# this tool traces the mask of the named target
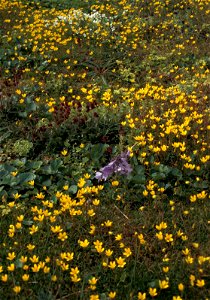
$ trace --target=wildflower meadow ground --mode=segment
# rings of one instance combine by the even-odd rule
[[[107,300],[112,299],[129,300],[208,300],[210,287],[209,274],[209,186],[210,146],[209,59],[209,0],[166,1],[144,0],[71,0],[0,0],[0,299],[41,300]]]

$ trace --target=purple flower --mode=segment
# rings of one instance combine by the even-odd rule
[[[96,174],[95,178],[99,180],[104,180],[106,181],[108,177],[112,175],[113,173],[117,173],[125,175],[129,174],[132,170],[131,166],[130,165],[127,161],[128,157],[130,156],[130,152],[128,151],[122,153],[114,159],[107,165],[99,170]]]

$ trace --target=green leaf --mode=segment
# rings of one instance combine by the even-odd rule
[[[22,173],[18,175],[17,175],[16,179],[17,177],[17,182],[18,184],[22,184],[35,179],[36,177],[37,176],[33,173],[25,172],[27,173]]]
[[[78,189],[77,185],[71,185],[69,189],[69,193],[70,192],[74,194],[76,194],[76,193]]]
[[[32,220],[23,220],[22,224],[23,222],[23,225],[30,226],[34,223],[33,222]]]
[[[72,229],[73,223],[71,222],[67,222],[66,225],[66,230],[68,230],[68,231]]]
[[[8,164],[4,164],[6,165],[3,165],[3,169],[9,173],[15,170],[16,169],[12,166]]]
[[[31,102],[31,103],[27,105],[26,110],[29,114],[31,111],[36,111],[37,107],[37,106],[35,102]]]
[[[51,198],[51,200],[55,205],[57,202],[57,198],[54,194]]]
[[[8,176],[4,176],[0,182],[0,185],[6,185],[13,186],[17,185],[17,178],[10,175],[6,175]]]
[[[48,179],[46,180],[41,183],[42,185],[47,187],[51,186],[52,182],[51,179]]]
[[[108,146],[109,145],[105,144],[99,143],[101,144],[97,144],[93,146],[90,152],[91,157],[94,161],[98,161],[104,154],[104,153]]]
[[[164,173],[166,175],[170,172],[170,168],[168,166],[161,164],[157,167],[160,167],[158,168],[160,173]]]
[[[70,145],[69,140],[67,140],[64,142],[64,145],[67,149]]]
[[[6,176],[6,174],[7,176],[9,172],[5,170],[1,170],[3,171],[0,171],[0,178],[2,178]]]
[[[24,112],[20,112],[18,113],[19,117],[26,118],[27,118],[27,112],[25,110]]]
[[[144,176],[145,168],[145,167],[141,165],[137,165],[134,169],[134,171],[137,175],[141,175]]]
[[[148,286],[152,288],[156,288],[159,287],[159,280],[155,279],[157,280],[154,280],[148,283]]]
[[[120,278],[120,282],[123,282],[124,283],[127,277],[127,273],[124,271],[121,276]]]
[[[14,166],[19,167],[23,167],[26,163],[27,159],[25,158],[21,158],[23,159],[18,159],[14,161],[13,162]]]
[[[33,161],[31,162],[27,162],[25,166],[27,170],[28,169],[29,170],[34,169],[35,170],[40,169],[41,165],[42,167],[43,162],[41,161]]]
[[[17,268],[22,268],[23,267],[23,263],[18,259],[18,261],[17,259],[15,263],[16,267]]]
[[[201,189],[206,189],[210,186],[209,185],[208,181],[197,181],[199,182],[194,182],[193,185],[193,187]]]
[[[131,178],[131,183],[138,184],[144,183],[146,181],[146,177],[143,175],[136,175]]]
[[[86,164],[89,160],[89,158],[88,157],[84,157],[83,159],[82,157],[82,164]]]
[[[107,300],[108,299],[105,293],[103,293],[100,295],[100,299],[103,300]]]
[[[44,174],[54,174],[58,173],[59,169],[63,164],[63,161],[60,159],[56,159],[54,160],[49,164],[51,165],[45,166],[43,167],[42,170]]]
[[[63,163],[61,159],[56,159],[52,161],[51,164],[52,171],[57,172],[59,168]]]
[[[155,180],[161,180],[166,178],[166,177],[165,173],[158,172],[154,172],[156,173],[151,174],[151,177]]]
[[[172,168],[170,174],[171,172],[171,175],[175,177],[179,180],[183,179],[182,178],[182,173],[179,169],[175,168]]]

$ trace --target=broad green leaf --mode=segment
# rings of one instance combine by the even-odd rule
[[[17,182],[18,184],[22,184],[35,179],[36,177],[37,176],[33,173],[25,172],[27,173],[22,173],[18,175],[17,175],[16,179],[17,177]]]
[[[163,173],[167,175],[170,171],[170,167],[166,166],[167,165],[160,164],[158,169],[160,173]]]
[[[52,182],[51,179],[48,179],[46,180],[41,183],[43,186],[47,186],[47,187],[51,186]]]
[[[152,172],[151,177],[155,180],[161,180],[166,178],[166,177],[165,173],[157,172],[153,173]]]
[[[134,170],[135,173],[136,171],[137,175],[144,175],[145,169],[145,167],[140,165],[137,165]]]
[[[27,105],[26,110],[29,114],[31,111],[35,111],[37,108],[37,106],[35,102],[31,102],[31,103]]]
[[[43,162],[41,161],[34,161],[30,162],[28,161],[25,166],[27,168],[25,169],[31,170],[32,169],[36,169],[36,170],[40,168],[42,166]]]
[[[23,167],[26,163],[27,159],[25,158],[21,158],[23,159],[18,159],[14,161],[13,160],[13,164],[17,167]]]
[[[182,179],[182,173],[179,169],[175,168],[172,168],[170,174],[171,174],[175,177],[180,180]]]
[[[10,175],[5,175],[7,176],[4,176],[0,182],[0,185],[8,185],[13,186],[17,185],[17,178]]]
[[[9,173],[15,170],[14,166],[13,166],[9,164],[5,164],[1,167],[3,167],[3,169]]]

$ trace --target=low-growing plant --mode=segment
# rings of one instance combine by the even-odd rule
[[[30,151],[33,147],[33,143],[29,142],[28,140],[20,139],[15,142],[12,150],[15,155],[16,153],[16,155],[21,157],[23,156],[27,156]]]

